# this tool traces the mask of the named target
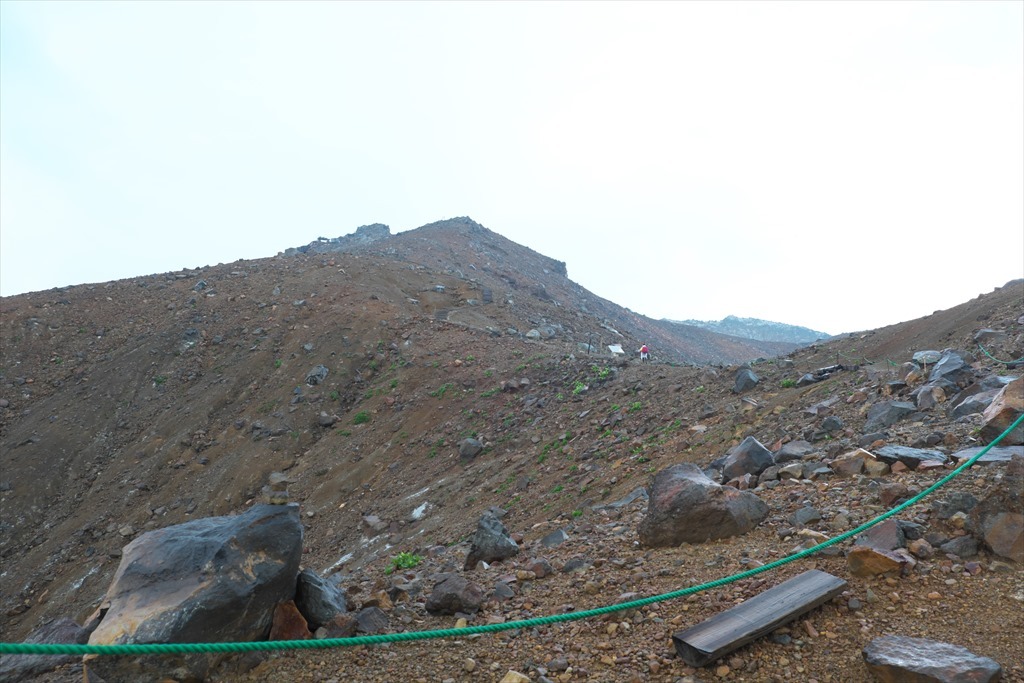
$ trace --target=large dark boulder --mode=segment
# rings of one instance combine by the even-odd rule
[[[297,505],[256,505],[237,516],[205,518],[143,534],[127,545],[104,602],[108,610],[89,640],[90,644],[256,641],[268,638],[276,605],[292,599],[295,594],[303,536]],[[175,678],[181,680],[201,679],[225,656],[221,654],[191,654],[154,657],[126,657],[86,656],[87,669],[107,681],[129,681],[148,682]]]
[[[684,542],[697,543],[746,533],[767,517],[769,507],[754,494],[718,484],[710,479],[697,467],[691,464],[677,464],[657,473],[652,484],[647,514],[638,527],[640,542],[646,546],[676,546]]]

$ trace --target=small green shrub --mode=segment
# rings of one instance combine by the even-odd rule
[[[558,493],[562,491],[564,487],[560,484],[555,486],[552,489],[552,493]]]
[[[340,397],[339,391],[335,390],[329,393],[329,396],[330,400],[334,401],[338,401]]]
[[[430,396],[437,398],[443,398],[446,392],[454,386],[454,384],[449,382],[442,385],[435,390],[429,393]]]
[[[283,363],[281,359],[275,359],[274,364],[274,368],[277,369],[281,367]]]
[[[157,386],[161,386],[166,383],[168,377],[161,375],[157,375],[159,376],[154,377],[154,382]]]
[[[389,574],[397,570],[401,570],[414,568],[421,564],[424,558],[418,555],[406,552],[401,552],[391,560],[390,566],[384,572]]]
[[[782,388],[792,388],[796,386],[796,381],[792,379],[787,378],[782,380],[780,384]]]
[[[575,509],[571,514],[573,518],[578,518],[582,516],[583,514],[583,510],[581,509]]]
[[[587,390],[587,385],[581,381],[577,380],[574,385],[573,391],[573,395],[578,395],[583,392]]]
[[[370,422],[371,418],[369,413],[365,411],[359,411],[354,417],[354,425],[362,424]]]
[[[631,404],[628,410],[629,414],[630,413],[636,412],[642,409],[642,405],[640,401],[636,401]]]

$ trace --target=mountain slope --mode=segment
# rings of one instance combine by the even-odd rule
[[[299,254],[4,298],[0,303],[0,603],[3,641],[18,640],[56,615],[84,621],[99,603],[118,563],[121,546],[142,532],[200,517],[235,513],[257,500],[271,472],[287,472],[307,530],[305,565],[342,578],[363,601],[379,588],[390,556],[400,550],[429,555],[424,573],[452,570],[482,511],[494,505],[509,510],[505,524],[557,567],[577,555],[602,562],[585,575],[560,574],[550,582],[524,583],[517,598],[487,617],[508,619],[611,602],[632,591],[645,594],[733,572],[750,556],[763,560],[789,552],[777,532],[803,500],[858,514],[866,493],[854,485],[766,491],[777,519],[744,539],[670,550],[643,551],[633,543],[639,507],[600,509],[646,484],[655,470],[678,461],[706,465],[750,434],[770,445],[815,431],[822,418],[806,409],[834,397],[884,394],[892,367],[923,348],[975,350],[974,337],[982,325],[1000,330],[1005,338],[986,349],[1004,360],[1024,354],[1022,281],[919,320],[795,350],[787,363],[758,362],[761,385],[741,398],[732,392],[735,368],[683,364],[722,353],[718,336],[680,338],[579,288],[552,262],[473,224],[447,223],[378,240],[347,253]],[[481,666],[522,667],[570,653],[599,680],[670,680],[690,674],[665,654],[666,631],[683,623],[679,604],[616,620],[621,638],[607,648],[609,623],[574,626],[499,640],[508,653],[498,654],[491,641],[405,651],[437,679],[464,676],[467,656]],[[1004,658],[1015,646],[985,629],[990,614],[1004,614],[1006,624],[1024,626],[1001,592],[958,574],[957,592],[944,588],[949,623],[934,624],[929,636],[952,638],[966,630],[971,646]],[[268,660],[251,679],[321,680],[361,665],[365,680],[391,680],[397,649],[332,653],[328,671],[291,656]],[[873,604],[857,616],[830,607],[835,651],[857,660],[858,628],[913,624],[924,601],[893,614]],[[977,420],[952,420],[940,411],[890,431],[891,442],[909,445],[938,431],[955,447],[976,446]],[[606,327],[625,335],[624,348],[657,338],[676,345],[680,365],[581,354],[578,345],[595,335],[602,345],[617,339]],[[817,446],[826,454],[856,447],[864,406],[841,401],[832,408],[848,428]],[[729,594],[685,603],[702,616],[757,589],[750,581]],[[782,382],[839,362],[850,368],[806,388],[782,388]],[[741,659],[783,677],[779,654],[766,643]],[[827,647],[799,649],[809,670],[828,681]],[[550,530],[567,527],[574,541],[551,551],[535,544]],[[459,457],[459,442],[471,436],[482,442],[485,452],[470,460]],[[548,325],[556,336],[533,340],[510,332]],[[895,589],[863,580],[852,587],[858,597]],[[1008,595],[1021,587],[1022,573],[1014,568],[1000,585]],[[831,672],[831,681],[853,681],[864,672],[851,663],[849,673]],[[515,570],[498,565],[479,578],[488,582]],[[842,557],[819,560],[831,572],[842,573]],[[414,612],[409,627],[441,628]],[[978,352],[978,367],[1007,370]],[[598,669],[602,651],[612,655],[613,668]],[[983,475],[965,484],[982,491]]]
[[[765,341],[777,341],[804,345],[827,339],[830,335],[812,330],[805,327],[751,318],[742,318],[734,316],[728,316],[719,321],[705,321],[689,320],[681,321],[669,320],[668,322],[699,327],[723,334],[749,339]]]

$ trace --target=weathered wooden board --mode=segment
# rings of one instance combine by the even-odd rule
[[[788,580],[738,605],[718,614],[695,626],[672,635],[678,655],[690,666],[702,667],[791,621],[842,593],[847,587],[847,582],[820,570],[810,570]]]

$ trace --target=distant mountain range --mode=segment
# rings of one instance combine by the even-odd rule
[[[830,338],[831,335],[804,327],[752,318],[742,318],[734,316],[728,316],[719,321],[710,321],[688,320],[680,321],[663,319],[670,323],[698,327],[721,334],[759,341],[792,343],[801,345],[805,345]]]

